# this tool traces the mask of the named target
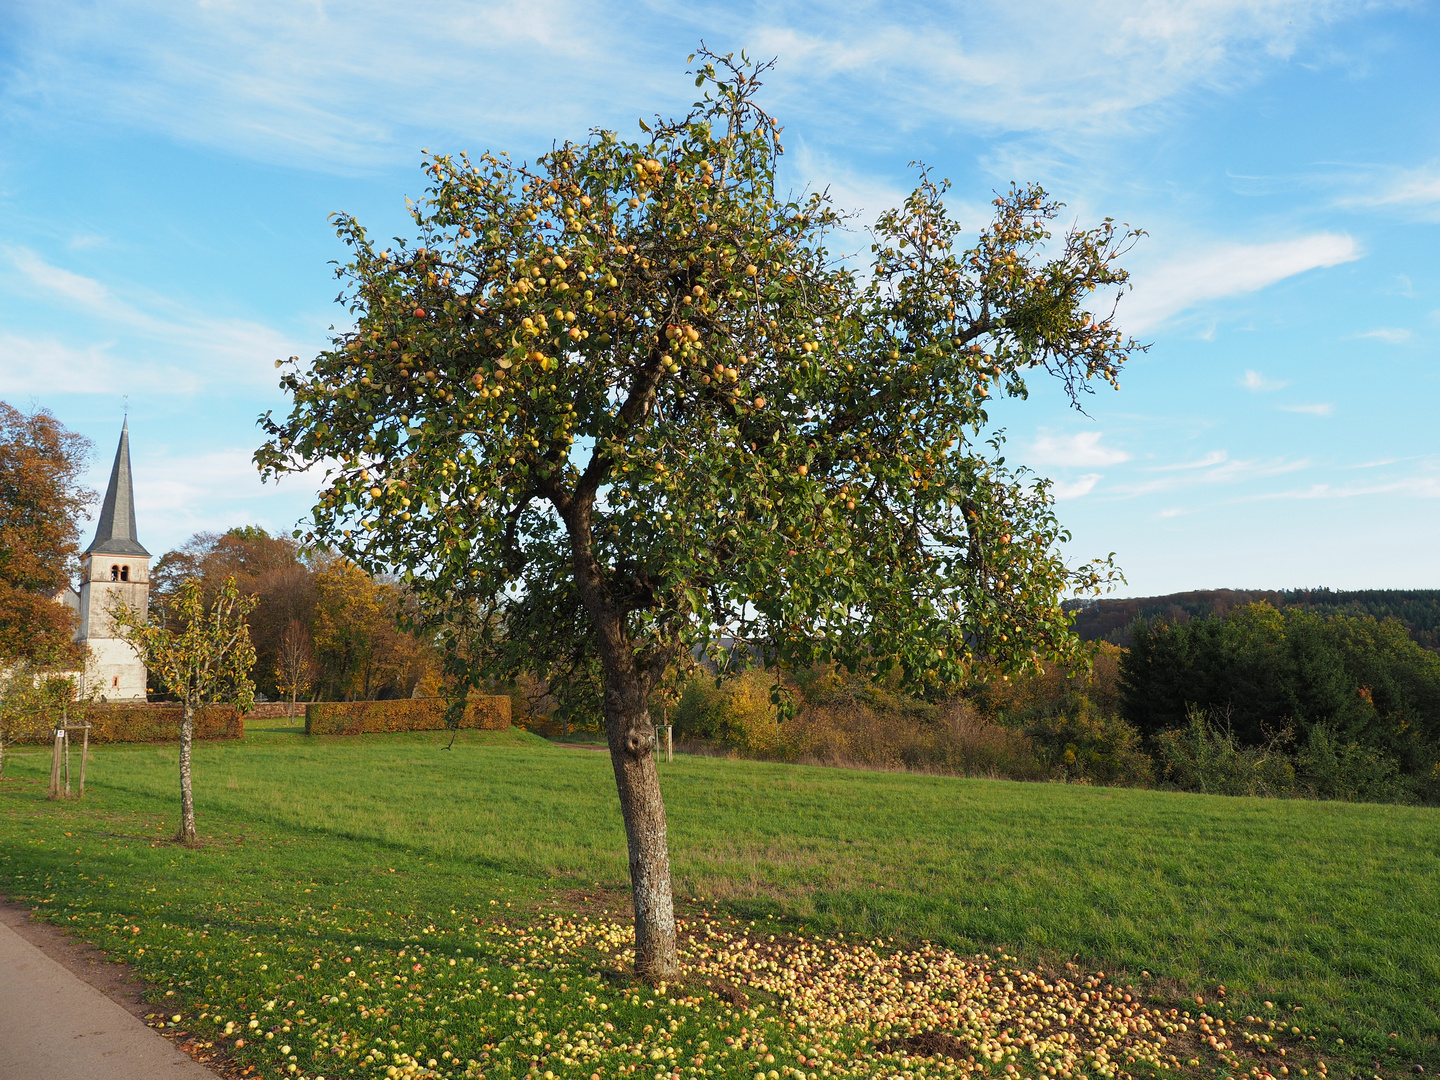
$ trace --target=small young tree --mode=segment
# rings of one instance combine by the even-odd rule
[[[2,778],[7,747],[19,742],[37,741],[41,735],[52,733],[67,710],[71,720],[82,720],[86,701],[78,697],[75,673],[56,671],[54,664],[26,658],[0,663],[0,778]]]
[[[298,697],[308,692],[314,682],[316,667],[308,631],[300,620],[292,619],[286,628],[278,649],[276,666],[274,674],[277,688],[282,696],[288,697],[290,701],[289,715],[293,718]]]
[[[246,620],[257,598],[241,596],[233,576],[225,580],[207,607],[201,582],[195,579],[186,580],[157,612],[155,622],[117,600],[108,612],[119,635],[133,647],[153,677],[181,701],[183,708],[180,748],[181,821],[177,842],[196,843],[191,761],[195,711],[207,704],[231,704],[245,713],[253,703],[255,690],[249,676],[256,659]]]
[[[425,614],[441,623],[457,685],[544,671],[563,697],[563,672],[601,672],[607,736],[629,845],[639,975],[660,982],[679,970],[666,833],[648,698],[668,667],[702,648],[790,663],[833,661],[866,673],[898,672],[911,688],[934,690],[961,679],[972,657],[1029,667],[1074,648],[1062,596],[1106,584],[1109,562],[1069,568],[1046,484],[1008,467],[985,428],[990,393],[1024,397],[1027,372],[1051,371],[1075,398],[1093,377],[1111,383],[1134,346],[1092,302],[1093,290],[1127,282],[1118,262],[1134,234],[1110,224],[1050,237],[1058,206],[1036,187],[1013,188],[995,201],[995,219],[966,250],[928,173],[903,207],[878,219],[870,273],[863,276],[826,253],[827,237],[842,221],[823,194],[787,199],[775,189],[780,127],[755,101],[764,68],[705,53],[695,83],[708,88],[689,116],[648,126],[638,144],[603,130],[522,166],[503,155],[431,159],[429,199],[413,210],[420,243],[382,251],[352,217],[337,219],[355,258],[340,270],[356,323],[306,367],[294,363],[281,380],[295,404],[255,456],[266,475],[335,462],[314,509],[311,535],[374,571],[398,571]]]

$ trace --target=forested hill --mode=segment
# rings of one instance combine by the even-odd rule
[[[1265,601],[1276,607],[1304,607],[1326,614],[1342,614],[1354,616],[1396,617],[1406,624],[1413,639],[1427,648],[1440,652],[1440,590],[1373,590],[1339,591],[1317,589],[1309,590],[1207,590],[1141,598],[1067,601],[1066,607],[1076,612],[1075,627],[1083,640],[1106,640],[1126,646],[1130,645],[1130,625],[1138,618],[1182,622],[1211,615],[1223,615],[1243,605]]]

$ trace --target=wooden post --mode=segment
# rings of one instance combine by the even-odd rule
[[[62,750],[62,742],[64,738],[64,728],[57,728],[54,732],[54,742],[52,754],[52,763],[48,798],[53,799],[61,799],[60,781]]]
[[[86,721],[82,735],[82,758],[80,767],[79,786],[79,797],[83,799],[85,787],[86,764],[88,756],[88,737],[91,726],[90,722]]]
[[[64,742],[64,757],[63,761],[64,771],[64,794],[67,799],[71,796],[70,746],[67,727],[63,729],[64,733],[63,744]]]
[[[665,725],[666,739],[666,759],[667,763],[673,763],[673,725],[668,723]]]

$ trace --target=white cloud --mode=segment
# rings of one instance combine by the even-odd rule
[[[1056,500],[1066,500],[1082,497],[1090,493],[1102,477],[1101,474],[1090,473],[1069,482],[1053,482],[1051,491]]]
[[[1029,460],[1038,465],[1067,467],[1108,466],[1129,460],[1131,455],[1125,451],[1099,445],[1104,433],[1098,432],[1084,432],[1071,435],[1054,435],[1042,432],[1027,450]]]
[[[1390,345],[1399,345],[1407,343],[1414,336],[1411,330],[1404,328],[1387,328],[1381,327],[1352,336],[1358,339],[1374,339]]]
[[[119,0],[91,9],[64,2],[35,6],[9,85],[9,97],[48,109],[61,108],[271,162],[350,171],[411,158],[423,143],[440,133],[450,139],[496,129],[582,136],[595,117],[595,105],[638,92],[653,107],[655,97],[649,85],[663,69],[671,100],[679,102],[685,83],[674,79],[688,49],[676,47],[661,66],[633,33],[636,11],[604,11],[573,0],[499,0],[481,5],[458,0],[436,0],[419,8],[362,0],[338,7],[273,0],[175,5],[154,0]]]
[[[1235,486],[1266,478],[1295,472],[1308,468],[1310,464],[1307,460],[1292,461],[1284,459],[1260,460],[1233,460],[1221,454],[1218,461],[1213,453],[1191,465],[1165,469],[1163,475],[1133,483],[1107,488],[1107,494],[1119,498],[1130,498],[1201,486]]]
[[[1257,291],[1282,280],[1315,269],[1338,265],[1362,257],[1360,247],[1353,238],[1342,234],[1320,233],[1294,239],[1254,244],[1233,243],[1218,245],[1136,273],[1133,295],[1122,303],[1121,319],[1128,332],[1138,333],[1208,302]]]
[[[1136,6],[1123,0],[1021,4],[992,0],[978,3],[880,6],[852,3],[827,6],[824,12],[782,9],[790,18],[760,24],[757,51],[781,56],[810,81],[836,83],[849,89],[862,108],[906,102],[908,116],[939,115],[998,132],[1045,132],[1068,135],[1125,130],[1153,122],[1160,106],[1195,88],[1223,89],[1255,80],[1264,69],[1288,59],[1307,36],[1322,25],[1363,9],[1360,3],[1306,3],[1301,0],[1173,0]],[[874,19],[877,10],[890,18]]]
[[[90,317],[91,325],[66,319],[68,336],[90,338],[79,346],[50,337],[39,339],[10,335],[0,336],[0,358],[14,358],[0,373],[0,387],[22,387],[25,392],[111,393],[141,389],[154,393],[189,394],[208,382],[249,389],[275,386],[274,360],[303,351],[281,332],[252,320],[206,314],[136,288],[127,300],[104,283],[51,264],[26,248],[8,248],[3,251],[19,276],[11,291],[24,290],[45,303]],[[172,363],[159,358],[166,353],[176,354]]]
[[[1420,216],[1430,220],[1440,214],[1440,161],[1415,168],[1390,168],[1365,170],[1362,190],[1337,200],[1337,204],[1343,207],[1363,209],[1406,209],[1419,212]]]
[[[194,392],[200,384],[194,372],[155,364],[127,362],[116,357],[110,343],[73,347],[51,339],[33,339],[5,333],[0,338],[0,394],[13,398],[25,395],[43,397],[58,393],[91,394],[114,396],[133,393],[160,394],[184,394]]]
[[[1191,462],[1160,466],[1152,466],[1146,471],[1159,472],[1183,471],[1210,468],[1228,460],[1228,455],[1224,450],[1210,451],[1201,458]]]
[[[1307,404],[1280,406],[1280,410],[1294,413],[1328,417],[1334,413],[1334,405],[1326,402],[1321,404]]]
[[[1269,392],[1281,389],[1290,384],[1286,381],[1268,380],[1255,370],[1247,370],[1243,378],[1239,381],[1239,385],[1253,392]]]
[[[62,2],[34,6],[20,30],[9,96],[147,128],[266,160],[349,170],[397,160],[433,136],[451,139],[501,131],[530,140],[534,131],[580,135],[595,121],[631,123],[630,111],[690,102],[676,71],[699,39],[782,61],[771,80],[775,97],[796,114],[819,108],[884,115],[889,132],[903,132],[934,116],[994,132],[1044,133],[1055,140],[1160,123],[1166,106],[1189,92],[1223,90],[1253,82],[1289,59],[1319,28],[1375,6],[1368,0],[1160,0],[1137,6],[1127,0],[1058,0],[1038,6],[990,0],[922,5],[845,2],[747,8],[726,4],[587,4],[574,0],[435,0],[419,8],[361,0],[338,7],[271,0],[178,5],[154,0],[114,0],[98,7]]]
[[[1423,475],[1401,478],[1379,484],[1342,486],[1320,483],[1305,488],[1264,496],[1268,498],[1316,499],[1327,498],[1350,498],[1381,495],[1396,495],[1404,497],[1429,499],[1440,498],[1440,477]]]
[[[289,533],[313,500],[315,481],[303,476],[281,485],[262,484],[252,458],[253,449],[227,447],[196,452],[190,446],[158,444],[153,431],[131,422],[131,441],[137,523],[140,541],[156,556],[179,545],[196,532],[225,530],[240,524],[259,524],[272,533]],[[99,446],[85,483],[98,495],[91,509],[93,522],[108,481],[115,443],[108,441]]]

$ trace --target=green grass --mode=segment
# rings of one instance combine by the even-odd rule
[[[851,771],[685,756],[662,768],[678,894],[734,917],[816,936],[843,932],[910,942],[926,939],[966,953],[1003,950],[1029,963],[1057,966],[1069,960],[1141,983],[1153,997],[1214,996],[1223,983],[1231,1016],[1279,1005],[1328,1053],[1357,1068],[1374,1056],[1389,1075],[1414,1061],[1440,1065],[1440,817],[1436,809],[1250,799]],[[245,741],[197,745],[195,775],[202,849],[172,847],[178,805],[174,746],[101,746],[92,757],[85,803],[44,801],[45,755],[11,759],[0,795],[0,891],[41,902],[48,916],[135,961],[149,979],[212,1013],[224,993],[253,1005],[272,990],[248,953],[290,937],[364,941],[392,956],[426,924],[475,950],[455,921],[493,913],[584,909],[578,890],[616,902],[626,888],[624,840],[608,756],[515,733],[463,732],[450,752],[439,734],[308,739],[277,721],[250,725]],[[207,933],[218,976],[177,944],[176,933]],[[154,933],[166,942],[163,952],[138,952]]]

